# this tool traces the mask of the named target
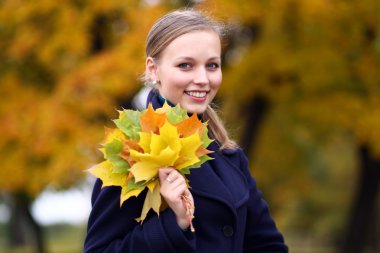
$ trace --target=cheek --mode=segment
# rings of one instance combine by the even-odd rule
[[[167,82],[168,86],[171,86],[171,88],[178,89],[185,89],[187,84],[190,82],[188,81],[190,81],[188,76],[183,74],[183,73],[178,74],[174,73],[171,73],[173,74],[167,76]]]
[[[211,78],[210,79],[211,83],[210,81],[210,84],[214,90],[215,89],[218,90],[222,82],[222,75],[220,74],[221,75],[216,75]]]
[[[179,102],[182,98],[184,92],[189,82],[189,80],[182,74],[174,74],[174,73],[171,75],[167,75],[164,77],[166,78],[161,80],[161,84],[159,89],[162,96],[166,98],[175,104]]]
[[[182,79],[178,76],[172,75],[170,76],[171,75],[167,76],[161,80],[161,89],[167,93],[171,93],[175,92],[175,93],[182,89]]]

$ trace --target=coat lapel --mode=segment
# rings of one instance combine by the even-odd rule
[[[191,170],[191,173],[187,177],[190,181],[191,190],[193,194],[212,199],[223,203],[230,207],[235,212],[236,208],[238,207],[248,199],[249,192],[247,180],[239,168],[239,164],[236,164],[232,161],[240,162],[237,158],[232,160],[230,156],[238,156],[237,151],[227,156],[221,152],[217,151],[213,151],[215,152],[209,156],[215,158],[203,164],[201,168]],[[213,143],[210,147],[211,150],[218,150],[217,145]]]
[[[248,199],[249,193],[247,180],[239,168],[240,164],[240,159],[237,150],[219,151],[219,147],[215,140],[208,148],[209,149],[214,151],[214,153],[209,155],[214,159],[207,162],[202,165],[201,168],[196,169],[192,169],[190,173],[187,177],[189,179],[192,193],[196,195],[215,200],[223,203],[230,207],[233,212],[236,212],[236,208],[242,204]],[[159,101],[157,91],[153,90],[148,94],[147,103],[152,103],[154,109],[161,107],[162,103]]]

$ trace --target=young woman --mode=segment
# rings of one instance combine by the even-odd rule
[[[131,252],[135,253],[162,252],[229,252],[233,253],[244,252],[288,252],[282,236],[276,228],[275,224],[269,213],[267,203],[263,200],[249,171],[247,159],[242,150],[230,139],[223,125],[210,105],[222,82],[221,61],[221,42],[223,34],[223,26],[197,11],[188,9],[171,12],[159,19],[154,25],[148,35],[146,47],[146,81],[152,88],[147,100],[155,108],[161,107],[165,100],[172,105],[179,104],[190,113],[196,113],[203,120],[208,120],[209,134],[215,141],[207,148],[215,152],[211,154],[214,159],[203,164],[201,168],[192,170],[188,178],[192,188],[188,189],[184,178],[175,169],[167,167],[159,169],[160,192],[169,207],[157,215],[151,212],[141,225],[134,218],[139,218],[145,195],[129,199],[120,207],[120,188],[114,187],[101,188],[101,180],[95,183],[92,199],[92,211],[90,215],[84,248],[86,252]],[[188,196],[191,203],[195,204],[194,233],[189,229],[190,221],[183,203],[183,195]]]

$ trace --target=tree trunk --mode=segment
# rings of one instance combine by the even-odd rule
[[[246,118],[246,124],[241,138],[240,143],[244,150],[247,155],[249,155],[251,151],[257,142],[257,138],[259,135],[259,129],[266,114],[269,106],[268,100],[261,96],[256,96],[246,108],[243,108],[245,112],[249,112]]]
[[[378,240],[380,237],[378,228],[379,220],[378,199],[380,179],[380,160],[372,157],[367,146],[363,146],[359,148],[360,164],[359,175],[356,194],[353,205],[345,237],[340,252],[349,253],[380,252],[380,245]]]
[[[24,194],[17,194],[12,197],[9,205],[11,209],[11,215],[8,226],[9,230],[9,238],[10,246],[14,247],[32,245],[34,252],[39,253],[45,253],[43,238],[42,229],[40,225],[36,222],[31,214],[30,209],[31,203],[32,203],[31,199]]]

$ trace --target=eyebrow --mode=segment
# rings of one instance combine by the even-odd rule
[[[181,57],[179,57],[174,60],[178,60],[176,61],[182,60],[189,61],[190,59],[190,61],[194,60],[194,58],[185,56]],[[221,57],[212,57],[207,60],[210,61],[210,60],[213,61],[217,60],[220,61],[221,59]]]

